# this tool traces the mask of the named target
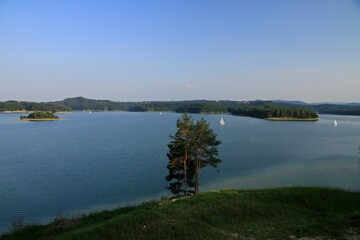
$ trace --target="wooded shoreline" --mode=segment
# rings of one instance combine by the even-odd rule
[[[316,118],[265,118],[266,120],[277,121],[317,121],[320,119]]]
[[[26,111],[22,110],[17,110],[15,111],[0,111],[0,113],[33,113],[36,111],[30,111],[24,110]],[[74,111],[60,111],[58,112],[53,112],[56,113],[71,113]]]
[[[259,100],[251,101],[214,100],[194,100],[172,101],[153,101],[131,102],[119,102],[107,100],[101,100],[89,99],[82,97],[77,97],[73,98],[69,98],[59,101],[43,103],[29,102],[22,102],[12,101],[0,102],[0,111],[6,112],[37,111],[67,112],[76,111],[118,111],[141,112],[153,111],[158,112],[199,113],[224,113],[233,112],[242,108],[254,107],[287,108],[300,109],[313,111],[319,114],[353,115],[358,117],[360,114],[360,105],[356,105],[316,104],[301,104],[266,101]],[[280,115],[274,116],[264,116],[260,118],[271,117],[285,117]],[[302,116],[302,118],[308,118],[308,116]]]
[[[36,119],[24,118],[20,120],[24,121],[22,120],[29,121],[47,121],[62,120],[66,120],[63,118],[50,118]]]

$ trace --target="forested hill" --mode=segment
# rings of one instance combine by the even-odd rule
[[[360,105],[354,104],[355,103],[351,104],[344,105],[344,104],[340,105],[334,104],[295,104],[287,102],[275,102],[275,104],[282,107],[291,108],[301,108],[305,109],[312,110],[319,113],[320,114],[325,114],[346,115],[355,115],[359,116],[360,114]]]
[[[73,110],[69,107],[65,106],[61,106],[54,104],[45,103],[25,102],[11,101],[7,101],[5,102],[0,102],[0,112],[3,111],[41,111],[62,112],[70,112]]]
[[[75,98],[69,98],[62,101],[50,102],[53,104],[66,106],[71,108],[74,110],[91,110],[112,111],[116,110],[125,111],[134,111],[138,112],[149,111],[172,111],[177,112],[200,113],[224,113],[231,112],[232,109],[248,106],[263,106],[274,105],[274,103],[267,101],[259,101],[261,100],[253,101],[220,101],[200,100],[178,101],[166,101],[122,102],[117,102],[106,100],[98,100],[88,99],[81,97],[77,97]]]

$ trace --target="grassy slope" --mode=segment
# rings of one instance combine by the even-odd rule
[[[4,235],[0,239],[117,239],[245,239],[249,238],[264,239],[288,239],[292,235],[299,237],[312,237],[317,236],[339,238],[350,234],[360,236],[360,192],[349,192],[341,190],[318,188],[303,188],[297,187],[260,190],[228,190],[217,192],[204,193],[198,196],[182,199],[175,202],[167,201],[146,204],[141,206],[124,208],[92,214],[77,220],[60,220],[46,226],[31,226],[10,235]]]

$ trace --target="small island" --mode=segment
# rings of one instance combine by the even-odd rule
[[[57,116],[54,113],[47,111],[48,112],[36,111],[26,116],[20,116],[20,120],[37,121],[46,121],[57,120],[61,120],[63,119]]]

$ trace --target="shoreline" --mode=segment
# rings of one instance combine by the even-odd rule
[[[34,119],[24,118],[19,120],[32,121],[49,121],[62,120],[66,120],[63,118],[50,118],[38,119]]]
[[[277,121],[317,121],[320,119],[316,118],[307,118],[301,119],[303,118],[265,118],[266,120]]]
[[[188,239],[199,239],[199,234],[207,239],[219,239],[219,234],[236,238],[242,238],[250,235],[257,239],[266,239],[270,236],[278,236],[282,239],[336,239],[340,236],[350,239],[357,236],[360,230],[356,225],[358,206],[359,193],[341,189],[321,187],[294,187],[288,187],[257,189],[229,189],[208,191],[195,196],[183,197],[166,197],[159,200],[146,201],[139,205],[130,205],[126,207],[120,207],[110,211],[99,211],[70,218],[62,216],[56,217],[47,224],[41,224],[29,225],[24,223],[17,228],[13,227],[14,232],[3,232],[0,238],[8,239],[36,239],[40,236],[46,238],[59,238],[96,239],[100,236],[108,235],[110,239],[130,239],[147,238],[156,239],[161,238],[182,239],[184,235],[182,229],[186,229]],[[194,222],[199,221],[199,216],[206,216],[201,219],[205,227],[195,229],[187,228],[189,223],[184,220]],[[226,229],[237,229],[236,233],[212,227],[214,223]],[[268,223],[264,222],[264,216],[275,224],[270,229]],[[326,206],[319,209],[314,219],[314,210],[321,206]],[[214,220],[212,216],[215,211],[219,217]],[[345,209],[342,205],[345,200],[348,206]],[[303,230],[299,232],[299,224],[303,225]],[[248,230],[249,224],[255,227]],[[283,224],[285,218],[289,224]],[[339,221],[332,220],[339,217]],[[228,221],[229,217],[234,221]],[[222,202],[223,198],[228,201]],[[172,222],[168,221],[171,216]],[[252,218],[248,217],[250,212]]]
[[[0,111],[0,113],[33,113],[33,111],[21,110],[18,110],[14,111]]]
[[[19,110],[16,110],[14,111],[0,111],[0,113],[32,113],[36,111]],[[72,113],[72,111],[60,111],[58,112],[54,112],[57,113]],[[46,111],[41,111],[44,112],[48,112]]]

